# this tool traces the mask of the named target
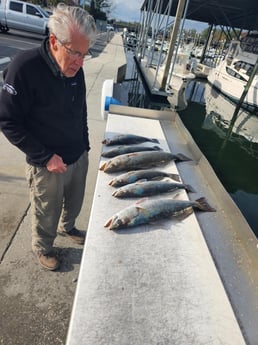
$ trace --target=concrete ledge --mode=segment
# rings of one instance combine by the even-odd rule
[[[182,221],[166,220],[143,226],[116,232],[104,229],[104,222],[116,212],[133,203],[133,200],[124,199],[118,200],[111,196],[112,189],[107,183],[115,174],[107,174],[99,170],[89,225],[87,241],[84,251],[69,330],[67,341],[67,345],[92,345],[107,344],[111,345],[176,344],[180,338],[180,345],[193,343],[198,344],[204,343],[215,344],[219,343],[240,345],[245,343],[231,305],[217,271],[195,214],[191,215]],[[162,148],[167,151],[171,145],[174,153],[180,152],[187,154],[186,150],[178,150],[179,145],[187,149],[187,144],[176,127],[175,122],[120,115],[109,113],[105,134],[106,138],[119,133],[131,133],[157,138]],[[196,161],[175,164],[170,162],[165,168],[174,173],[179,172],[179,166],[189,173],[196,167]],[[203,213],[201,217],[203,226],[210,230],[217,217],[217,213]],[[198,185],[196,195],[190,197],[195,199],[202,195],[206,196],[208,186],[202,186],[199,191]],[[183,179],[196,188],[193,178]],[[185,192],[179,193],[182,198],[188,198]],[[166,136],[163,134],[166,127]]]

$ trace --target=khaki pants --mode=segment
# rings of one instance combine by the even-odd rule
[[[52,250],[53,244],[57,234],[57,228],[62,231],[68,232],[74,227],[76,219],[81,209],[83,201],[88,165],[88,153],[84,152],[82,156],[75,163],[68,166],[66,173],[51,173],[44,167],[37,167],[27,164],[26,175],[30,190],[31,209],[32,217],[32,250],[36,253],[40,253],[47,254]]]

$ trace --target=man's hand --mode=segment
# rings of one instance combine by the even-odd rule
[[[47,163],[46,166],[49,172],[58,173],[64,173],[67,169],[67,167],[64,163],[61,157],[56,154],[55,153]]]

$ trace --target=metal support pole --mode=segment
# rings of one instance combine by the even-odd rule
[[[167,56],[166,63],[161,83],[161,90],[165,90],[166,85],[168,77],[170,67],[173,54],[178,33],[181,19],[186,1],[187,0],[179,0],[178,7],[177,5],[177,10],[175,20],[173,27],[172,35],[171,36],[169,48]]]
[[[204,58],[207,50],[208,49],[212,39],[213,33],[213,26],[215,25],[211,24],[209,27],[208,36],[206,40],[205,45],[203,49],[202,54],[200,59],[200,63],[203,63]]]

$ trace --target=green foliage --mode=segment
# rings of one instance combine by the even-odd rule
[[[107,18],[106,13],[101,9],[106,8],[106,4],[105,0],[91,0],[89,11],[90,14],[96,19],[102,20],[106,20]]]

